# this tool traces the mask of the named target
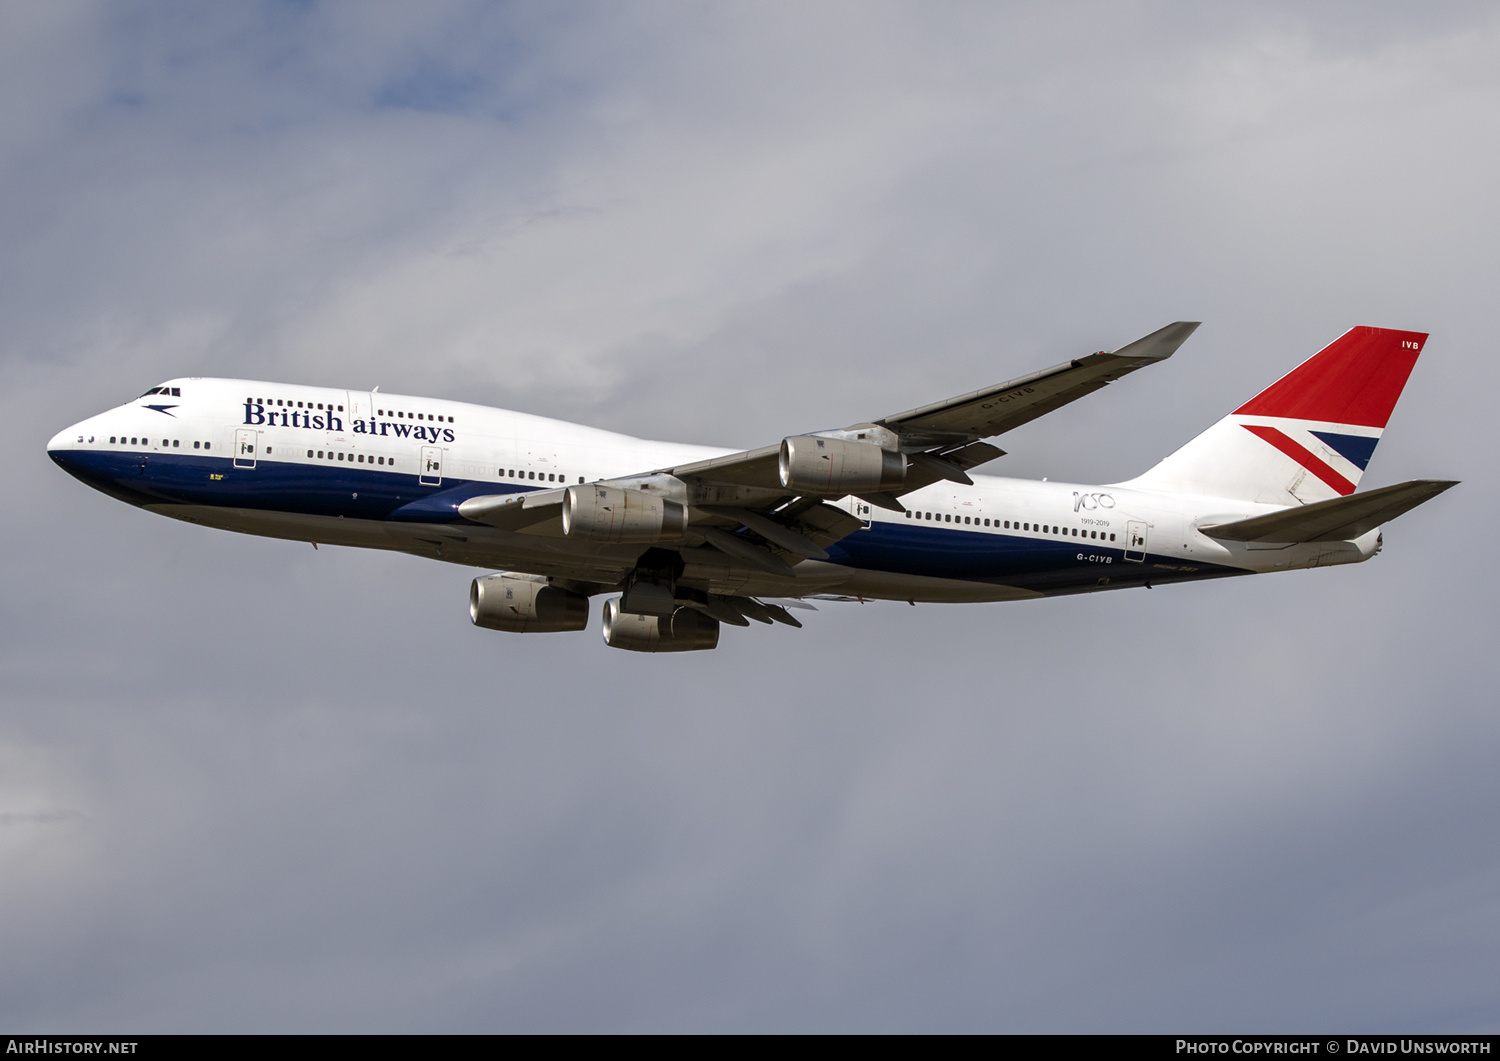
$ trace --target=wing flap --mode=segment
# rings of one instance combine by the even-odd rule
[[[1291,543],[1351,540],[1437,496],[1458,483],[1444,480],[1416,480],[1235,522],[1199,528],[1205,535],[1225,541]]]
[[[730,506],[702,506],[703,510],[730,517],[776,546],[799,557],[823,560],[829,559],[829,554],[820,545],[796,530],[766,515],[746,509]]]

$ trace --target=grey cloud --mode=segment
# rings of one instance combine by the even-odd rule
[[[0,592],[0,1016],[15,1030],[1467,1030],[1495,1027],[1495,661],[1483,537],[1496,521],[1491,423],[1497,24],[1487,7],[1253,5],[1213,16],[1192,5],[444,6],[337,5],[8,11],[0,156],[0,442],[11,458]],[[804,629],[735,630],[703,657],[637,660],[586,634],[515,639],[472,628],[463,603],[470,571],[412,559],[234,537],[137,513],[67,479],[40,452],[53,431],[172,375],[223,374],[366,385],[503,404],[646,435],[733,446],[891,411],[1128,340],[1179,317],[1207,322],[1176,358],[1006,438],[1005,472],[1110,482],[1136,473],[1354,323],[1430,329],[1434,335],[1370,470],[1373,484],[1450,474],[1465,484],[1388,528],[1384,555],[1361,567],[1007,606],[822,605]]]

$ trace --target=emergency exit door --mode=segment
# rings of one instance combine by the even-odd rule
[[[443,455],[441,447],[421,447],[421,469],[419,479],[421,485],[438,486],[441,482],[441,466]]]
[[[249,429],[238,429],[235,435],[235,446],[233,464],[235,468],[253,469],[256,465],[257,430]]]

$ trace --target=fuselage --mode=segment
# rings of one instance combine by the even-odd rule
[[[107,494],[164,516],[228,530],[316,543],[391,549],[476,567],[515,570],[602,587],[615,586],[634,568],[647,547],[572,540],[553,527],[516,532],[471,523],[457,509],[469,498],[623,478],[721,455],[729,450],[645,440],[528,414],[447,400],[230,379],[181,378],[61,432],[48,443],[49,455],[69,473]],[[848,497],[835,502],[867,524],[828,548],[829,560],[803,560],[791,579],[741,564],[710,548],[685,550],[681,582],[708,592],[790,596],[833,594],[864,598],[946,602],[1011,600],[1367,560],[1378,550],[1378,530],[1353,541],[1269,546],[1220,541],[1198,532],[1199,526],[1273,512],[1278,506],[1132,488],[1128,483],[1100,486],[974,475],[972,487],[945,481],[903,495],[904,514]]]

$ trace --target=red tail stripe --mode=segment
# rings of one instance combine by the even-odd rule
[[[1346,496],[1354,492],[1355,485],[1305,447],[1276,428],[1263,425],[1243,424],[1245,428],[1300,464],[1341,495]]]
[[[1236,411],[1241,414],[1271,416],[1384,428],[1426,340],[1428,334],[1367,327],[1355,327]]]

